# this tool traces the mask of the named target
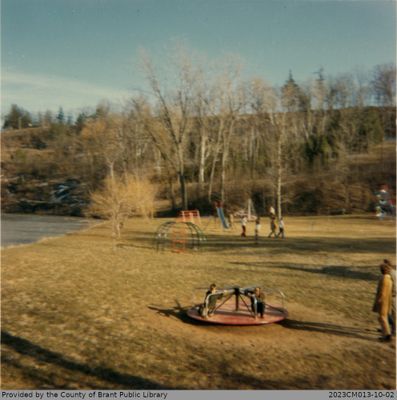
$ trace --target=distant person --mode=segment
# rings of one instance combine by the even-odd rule
[[[270,217],[274,217],[273,216],[275,217],[275,211],[274,207],[272,205],[269,209],[269,211]]]
[[[395,336],[396,332],[396,266],[391,263],[388,259],[384,259],[382,262],[390,267],[390,274],[392,281],[392,299],[391,312],[389,315],[389,323],[391,327],[391,331]]]
[[[231,213],[228,213],[228,220],[229,228],[232,229],[234,225],[234,218],[233,213],[229,212]]]
[[[256,287],[253,292],[249,290],[247,290],[244,294],[250,297],[251,303],[251,307],[253,314],[254,312],[255,319],[257,318],[258,314],[259,314],[261,318],[264,318],[265,308],[266,308],[265,301],[265,295],[263,292],[260,287]]]
[[[391,341],[391,329],[389,323],[389,316],[391,312],[392,300],[392,279],[390,274],[391,268],[389,265],[383,263],[380,266],[380,270],[382,275],[379,280],[375,299],[373,307],[374,312],[378,313],[378,320],[380,324],[382,332],[382,336],[378,339],[383,342],[387,342]]]
[[[277,236],[276,230],[277,228],[275,216],[272,216],[270,219],[270,232],[268,236],[268,238],[272,237],[272,235],[275,239]]]
[[[282,240],[283,239],[285,238],[284,227],[284,222],[282,216],[279,221],[279,231],[277,235],[277,237],[279,237],[281,236]]]
[[[255,221],[255,243],[258,243],[259,239],[259,237],[261,226],[260,218],[258,215]]]
[[[213,221],[215,226],[218,226],[219,220],[218,207],[220,206],[220,202],[218,201],[213,201],[212,206],[212,213]]]
[[[241,237],[246,237],[246,228],[247,224],[248,220],[247,222],[247,217],[244,215],[241,219],[241,224],[242,230]]]

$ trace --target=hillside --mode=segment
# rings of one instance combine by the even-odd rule
[[[81,138],[74,133],[68,132],[55,133],[52,128],[31,128],[27,129],[6,131],[1,133],[2,203],[2,211],[10,212],[46,213],[64,215],[83,215],[89,203],[89,195],[101,182],[106,172],[98,159],[89,159],[81,145]],[[329,214],[374,211],[376,200],[374,194],[382,184],[387,184],[394,197],[396,186],[396,150],[394,141],[385,141],[380,144],[371,146],[367,152],[346,155],[343,161],[337,159],[325,168],[305,169],[286,176],[283,187],[284,199],[284,212],[291,214]],[[231,173],[226,183],[226,193],[227,203],[233,208],[241,208],[247,198],[252,198],[259,212],[264,213],[269,204],[274,204],[274,198],[272,182],[259,176],[244,180],[240,174],[234,178]],[[200,208],[203,213],[211,208],[198,198],[195,184],[188,183],[187,187],[191,201],[191,207]],[[160,181],[160,200],[163,205],[171,201],[166,183]],[[164,208],[171,209],[171,203]]]

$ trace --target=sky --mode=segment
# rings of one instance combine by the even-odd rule
[[[356,68],[370,71],[375,65],[396,62],[396,5],[394,1],[372,0],[311,0],[57,0],[1,0],[1,114],[7,113],[11,104],[16,104],[31,112],[50,110],[57,111],[61,106],[66,113],[76,113],[87,107],[93,107],[104,99],[119,105],[148,88],[139,64],[139,54],[143,48],[160,68],[165,63],[173,43],[183,42],[186,48],[205,57],[209,62],[233,54],[243,61],[243,72],[245,77],[259,76],[272,85],[280,85],[287,79],[290,71],[298,82],[312,78],[321,67],[328,76],[351,72]]]

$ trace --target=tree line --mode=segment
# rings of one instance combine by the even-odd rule
[[[281,88],[271,85],[261,78],[243,79],[240,66],[234,60],[217,67],[215,73],[205,65],[193,62],[192,58],[183,55],[174,59],[173,77],[162,75],[147,55],[143,57],[144,72],[150,90],[131,98],[122,111],[113,111],[108,103],[100,103],[92,114],[79,114],[77,119],[66,118],[61,108],[55,117],[47,112],[34,117],[14,104],[4,119],[4,128],[19,128],[34,124],[48,127],[54,134],[43,146],[54,149],[58,162],[62,165],[62,173],[78,177],[86,182],[91,191],[102,185],[106,177],[138,176],[148,178],[159,185],[162,196],[169,199],[173,208],[184,208],[211,203],[214,199],[231,203],[232,192],[244,191],[247,182],[256,182],[266,189],[280,217],[284,205],[295,200],[284,190],[304,175],[314,177],[328,171],[336,171],[342,182],[346,175],[346,160],[349,155],[369,153],[373,147],[388,138],[395,137],[395,64],[378,65],[369,73],[358,72],[327,76],[321,68],[309,82],[297,83],[291,71]]]

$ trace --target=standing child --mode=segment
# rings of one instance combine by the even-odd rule
[[[258,243],[259,239],[259,234],[261,226],[260,223],[260,217],[258,216],[255,221],[255,243]]]
[[[229,212],[231,213],[228,213],[228,220],[229,228],[232,229],[234,225],[234,218],[233,213]]]
[[[242,237],[246,237],[246,229],[247,221],[247,217],[244,215],[241,220],[242,233],[241,234]]]
[[[259,313],[261,318],[264,318],[265,310],[266,306],[265,301],[265,295],[263,291],[262,291],[260,287],[256,287],[252,293],[252,291],[248,291],[244,294],[248,296],[249,296],[251,301],[251,309],[256,320],[257,317]]]
[[[279,237],[281,236],[282,240],[283,239],[285,238],[284,227],[284,222],[282,216],[279,221],[279,231],[277,235],[277,237]]]
[[[277,228],[275,220],[275,216],[271,216],[270,221],[270,227],[271,231],[268,236],[270,238],[272,235],[275,239],[277,237],[276,230]]]

